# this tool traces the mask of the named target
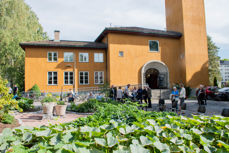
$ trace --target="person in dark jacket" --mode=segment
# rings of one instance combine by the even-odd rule
[[[206,98],[206,93],[204,89],[204,86],[202,85],[201,84],[199,88],[196,92],[196,95],[198,102],[199,105],[207,105]]]
[[[109,96],[112,100],[116,100],[117,90],[117,88],[112,85],[110,89]]]
[[[137,91],[137,100],[141,103],[142,103],[143,95],[143,91],[141,87],[139,87],[139,89]]]
[[[148,104],[148,96],[147,87],[145,87],[142,92],[142,96],[145,103]]]
[[[147,88],[147,92],[148,100],[147,98],[148,102],[148,108],[151,108],[152,107],[151,100],[152,96],[152,92],[150,88],[148,86]]]

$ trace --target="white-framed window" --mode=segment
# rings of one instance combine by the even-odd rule
[[[58,60],[58,52],[48,52],[47,55],[48,62],[57,62]]]
[[[88,85],[89,83],[89,72],[85,71],[80,71],[79,74],[79,84],[82,85]]]
[[[89,54],[87,53],[79,53],[79,62],[89,62]]]
[[[57,85],[58,83],[58,73],[56,72],[48,72],[48,85]]]
[[[64,84],[67,85],[73,85],[74,77],[73,72],[64,72]]]
[[[94,53],[94,62],[104,62],[103,55],[103,53]]]
[[[149,51],[152,52],[159,52],[159,41],[155,40],[149,40]]]
[[[102,71],[97,71],[95,72],[94,73],[94,83],[97,84],[104,84],[104,72]]]
[[[64,62],[73,62],[73,57],[74,59],[73,55],[74,57],[73,52],[64,52]]]
[[[124,56],[124,52],[123,51],[119,51],[119,57],[123,57]]]

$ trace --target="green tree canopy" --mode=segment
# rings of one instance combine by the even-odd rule
[[[220,57],[218,55],[219,49],[216,45],[212,40],[210,36],[208,36],[208,48],[209,64],[209,79],[210,85],[214,85],[214,77],[215,79],[216,80],[221,81],[222,78],[221,77],[219,66],[220,66]]]
[[[23,90],[24,86],[24,61],[25,53],[19,45],[20,42],[31,41],[35,41],[47,39],[47,35],[43,32],[43,28],[40,24],[36,15],[26,3],[22,0],[0,0],[0,66],[0,75],[5,78],[11,83],[19,85],[19,89]]]

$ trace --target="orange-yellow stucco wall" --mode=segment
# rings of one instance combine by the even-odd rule
[[[73,52],[75,53],[76,61],[76,69],[75,74],[76,72],[75,78],[76,88],[93,87],[99,86],[94,84],[94,72],[97,71],[103,71],[104,73],[104,82],[106,82],[106,57],[105,50],[101,49],[80,49],[52,48],[26,48],[25,51],[25,91],[28,91],[34,84],[38,85],[41,91],[46,92],[60,92],[61,88],[65,91],[69,89],[73,89],[73,85],[64,85],[64,72],[67,71],[73,71],[73,62],[64,62],[64,52]],[[47,73],[50,71],[54,71],[58,72],[58,85],[48,85],[48,78]],[[88,71],[89,73],[89,85],[79,85],[79,71]],[[58,52],[58,62],[48,62],[47,55],[47,53],[53,51]],[[79,53],[86,53],[84,52],[89,53],[89,62],[85,63],[79,62]],[[104,55],[104,62],[102,63],[95,63],[94,60],[94,53],[103,53]],[[71,67],[68,66],[71,65]]]
[[[170,30],[181,32],[183,35],[181,39],[181,44],[180,49],[181,55],[184,55],[184,58],[182,60],[183,66],[182,70],[185,75],[184,81],[185,79],[186,84],[192,87],[196,87],[200,84],[209,85],[208,62],[208,52],[207,41],[206,26],[205,15],[204,0],[165,0],[166,12],[166,19],[167,29]]]
[[[148,62],[153,60],[162,62],[166,64],[169,70],[169,76],[170,84],[175,83],[180,83],[181,81],[182,74],[180,70],[180,58],[179,54],[180,48],[180,40],[178,39],[156,37],[148,36],[129,35],[125,34],[111,33],[108,36],[108,56],[107,58],[109,62],[108,67],[108,79],[111,85],[116,85],[137,84],[141,84],[142,80],[141,71],[143,66]],[[149,40],[159,40],[159,52],[149,52]],[[124,57],[119,57],[119,51],[124,51]]]

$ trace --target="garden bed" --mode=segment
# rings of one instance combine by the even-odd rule
[[[15,121],[11,124],[6,124],[0,123],[0,133],[4,130],[2,129],[8,128],[12,129],[20,126],[20,125],[19,121],[15,119]]]

